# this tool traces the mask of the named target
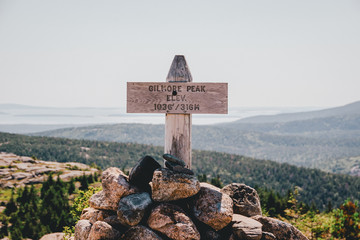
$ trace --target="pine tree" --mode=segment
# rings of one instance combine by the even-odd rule
[[[6,207],[4,211],[5,215],[9,216],[13,213],[17,211],[17,207],[14,199],[14,191],[12,191],[10,200],[9,201],[6,205]]]
[[[89,185],[87,177],[86,177],[84,173],[80,180],[81,186],[80,185],[80,190],[86,191],[88,189]]]
[[[70,181],[68,184],[68,194],[70,195],[74,193],[76,189],[74,180],[72,177]]]

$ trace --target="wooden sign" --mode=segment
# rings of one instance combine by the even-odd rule
[[[176,55],[171,66],[165,82],[127,82],[127,113],[166,113],[165,118],[165,145],[164,152],[175,156],[185,161],[187,168],[191,169],[192,154],[191,147],[191,143],[192,113],[198,113],[227,114],[228,110],[228,87],[227,83],[193,83],[191,74],[184,56],[180,55]]]
[[[227,114],[228,110],[228,88],[227,83],[203,83],[181,82],[127,82],[127,113],[187,113],[210,114]]]

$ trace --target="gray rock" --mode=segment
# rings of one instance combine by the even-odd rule
[[[233,200],[234,204],[233,208],[234,212],[235,213],[243,215],[249,217],[257,215],[262,215],[260,200],[260,199],[255,189],[252,188],[244,184],[234,183],[232,183],[222,188],[221,192],[228,194]]]
[[[205,183],[200,183],[201,188],[199,192],[195,197],[193,211],[194,215],[197,219],[211,227],[217,231],[224,228],[226,226],[232,221],[233,211],[233,202],[231,198],[227,194],[220,192],[220,189],[212,185]]]
[[[146,156],[141,159],[138,162],[132,169],[129,175],[129,182],[139,187],[144,188],[148,187],[148,183],[152,180],[153,174],[156,169],[161,168],[161,166],[155,159],[150,156]]]
[[[152,201],[150,195],[146,192],[142,193],[141,193],[129,195],[125,197],[120,200],[119,205],[117,212],[117,215],[119,220],[123,225],[130,226],[134,226],[138,224],[142,219],[144,215],[146,210],[152,203]]]
[[[171,170],[174,170],[172,171],[186,174],[190,175],[194,175],[194,172],[191,170],[181,166],[168,161],[165,161],[165,166]]]
[[[94,223],[90,231],[88,238],[88,240],[117,240],[119,239],[121,235],[120,232],[107,223],[102,221],[98,221]]]
[[[184,161],[170,154],[165,154],[164,153],[163,158],[166,160],[170,162],[174,163],[183,167],[185,167],[185,165],[186,165]]]
[[[147,222],[150,228],[160,232],[172,239],[179,240],[200,240],[200,234],[197,229],[195,225],[189,217],[185,213],[181,208],[175,205],[163,203],[152,210]]]
[[[260,240],[262,236],[262,224],[259,222],[245,216],[243,216],[238,214],[234,214],[233,217],[232,221],[233,225],[232,226],[233,232],[238,238],[246,240]]]
[[[89,234],[92,227],[92,224],[87,220],[79,220],[77,224],[75,226],[74,237],[75,235],[75,240],[81,240],[88,239]]]
[[[151,185],[152,192],[152,196],[153,200],[160,202],[171,201],[187,198],[197,194],[200,189],[200,184],[196,177],[187,174],[179,173],[172,171],[168,169],[163,168],[155,171],[153,177]]]
[[[280,240],[284,239],[289,240],[308,240],[299,230],[290,224],[284,222],[279,220],[268,217],[257,215],[258,216],[254,216],[251,218],[259,222],[263,225],[262,229],[264,232],[268,232],[273,234],[276,238]]]
[[[121,239],[126,240],[162,240],[162,238],[160,237],[154,232],[148,228],[141,225],[136,225],[138,226],[131,227],[129,230],[125,232],[121,238]]]

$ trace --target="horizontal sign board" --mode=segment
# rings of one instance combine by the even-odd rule
[[[228,114],[228,83],[203,83],[181,82],[127,82],[127,113],[189,113],[212,114]]]

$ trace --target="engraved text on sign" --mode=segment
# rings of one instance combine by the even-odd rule
[[[195,83],[189,82],[183,83],[165,82],[167,83],[151,82],[127,82],[127,113],[180,113],[227,114],[228,110],[227,106],[228,99],[227,90],[228,86],[227,83]]]

